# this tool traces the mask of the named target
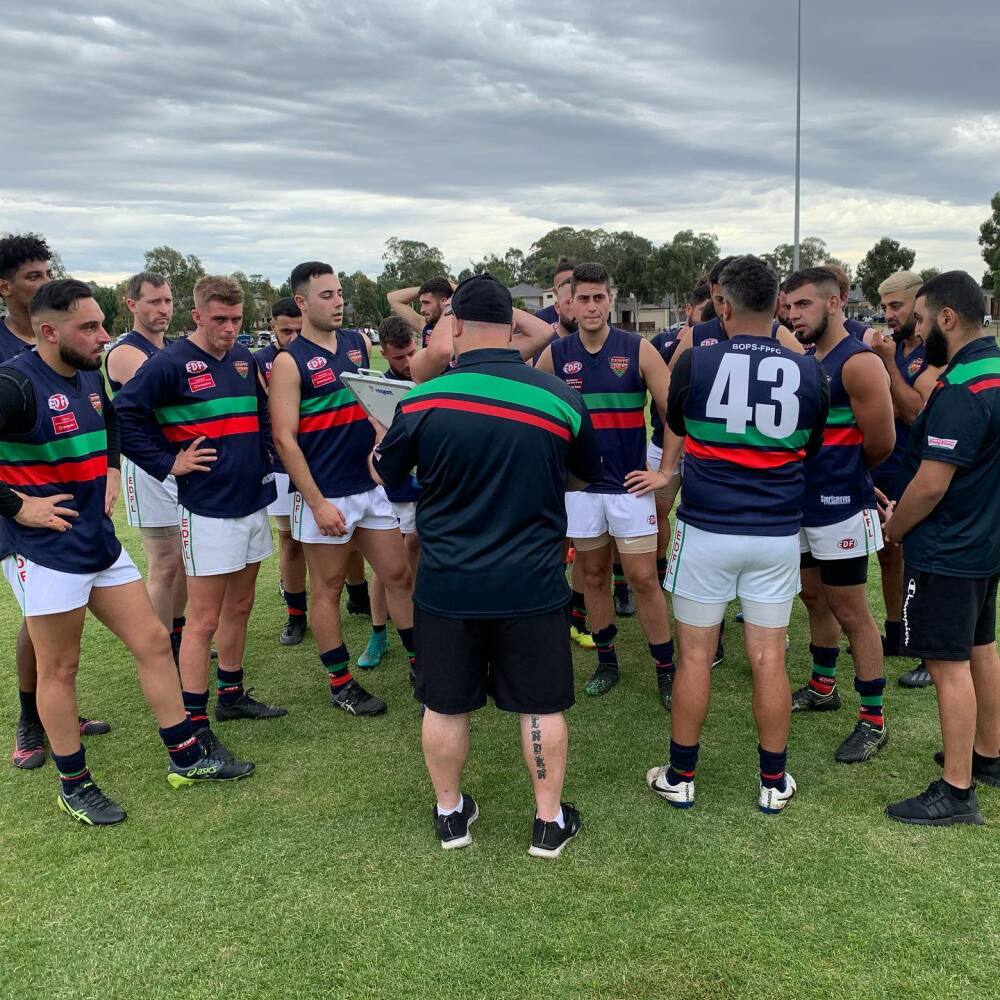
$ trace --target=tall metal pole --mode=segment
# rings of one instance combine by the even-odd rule
[[[793,270],[798,271],[800,264],[800,149],[801,127],[801,78],[802,48],[801,44],[802,32],[802,0],[798,0],[797,55],[796,127],[795,144],[795,182],[794,215]]]

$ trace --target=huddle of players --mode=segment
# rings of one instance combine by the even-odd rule
[[[86,772],[72,682],[79,654],[79,627],[88,604],[134,652],[170,758],[168,778],[175,787],[199,780],[244,777],[254,764],[236,759],[208,726],[208,672],[213,635],[219,650],[216,719],[269,718],[286,713],[254,699],[244,687],[241,661],[259,565],[272,552],[267,511],[280,520],[281,570],[290,619],[281,640],[302,641],[306,595],[303,563],[312,581],[312,628],[329,678],[331,704],[358,716],[386,711],[352,676],[340,629],[340,595],[355,547],[374,568],[372,638],[358,666],[373,666],[382,659],[387,609],[412,660],[413,509],[419,486],[390,497],[374,486],[367,464],[373,429],[337,376],[368,366],[371,347],[365,335],[343,328],[343,292],[329,265],[301,264],[292,273],[293,297],[274,306],[275,346],[252,355],[235,342],[243,319],[240,286],[225,278],[202,278],[195,290],[195,334],[164,351],[163,335],[171,316],[170,290],[161,277],[138,274],[128,288],[135,328],[107,355],[108,378],[117,394],[114,407],[104,405],[103,390],[82,394],[108,340],[87,285],[68,281],[37,293],[25,310],[39,349],[11,365],[34,391],[38,419],[32,429],[0,425],[11,467],[51,455],[49,478],[4,480],[25,488],[8,501],[17,558],[5,561],[32,633],[32,617],[61,615],[68,620],[55,658],[39,660],[37,738],[43,724],[62,780],[58,804],[77,819],[100,824],[125,819]],[[837,760],[869,760],[888,740],[882,711],[882,646],[864,595],[868,552],[883,548],[870,469],[893,455],[893,411],[899,428],[915,418],[925,365],[909,314],[917,288],[910,275],[882,287],[894,342],[862,330],[872,349],[846,329],[837,274],[815,267],[792,276],[780,291],[773,273],[755,258],[726,258],[688,302],[688,326],[656,344],[610,326],[610,279],[601,264],[578,264],[562,282],[556,277],[555,322],[520,320],[521,355],[581,392],[603,451],[603,477],[584,492],[567,494],[568,532],[577,552],[573,583],[573,633],[589,646],[585,615],[599,659],[586,690],[604,694],[618,679],[613,608],[608,584],[613,565],[630,582],[663,699],[673,709],[669,765],[651,770],[648,785],[674,805],[691,806],[700,731],[726,603],[739,595],[760,733],[760,809],[779,812],[796,792],[786,768],[789,706],[798,711],[839,708],[835,665],[842,628],[853,645],[860,720],[837,751]],[[390,377],[405,378],[421,361],[423,379],[440,370],[449,357],[433,350],[452,286],[403,290],[381,330]],[[117,476],[84,450],[90,430],[75,399],[90,398],[91,412],[106,415],[108,462],[113,466],[120,437],[128,514],[140,529],[150,565],[151,608],[134,587],[137,571],[115,540],[107,513],[113,504]],[[813,676],[806,688],[789,694],[783,652],[801,550],[803,598],[810,613]],[[63,539],[57,560],[51,553],[76,511],[58,506],[72,491],[77,509],[105,542],[70,563]],[[180,670],[165,677],[161,651],[143,648],[167,631],[150,625],[151,612],[171,628]],[[686,668],[676,675],[668,614],[660,580],[673,598]],[[669,560],[667,516],[680,479],[675,473],[684,446],[684,490]],[[654,437],[647,450],[644,412],[647,391],[653,399]],[[47,423],[37,393],[66,406]],[[107,609],[128,593],[129,627]],[[889,591],[886,651],[898,651]],[[43,255],[16,264],[4,290]],[[797,340],[773,320],[775,314],[795,330]],[[894,500],[890,477],[882,481],[887,500]],[[422,323],[408,303],[420,298]],[[424,349],[417,353],[412,332],[420,332]],[[181,697],[185,719],[173,721]]]

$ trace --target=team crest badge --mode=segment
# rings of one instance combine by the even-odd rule
[[[569,375],[574,375],[582,370],[582,363],[578,361],[571,361],[563,364],[563,373]]]
[[[55,412],[61,412],[67,409],[69,405],[69,401],[66,395],[59,393],[50,396],[47,402],[49,409]]]
[[[101,398],[98,393],[89,393],[89,399],[95,411],[99,414],[101,414],[103,410],[103,406]]]
[[[241,377],[245,379],[248,377],[249,369],[249,363],[245,361],[234,361],[234,368]]]
[[[912,377],[920,373],[923,367],[924,363],[923,359],[917,358],[910,361],[907,368],[908,374]]]
[[[609,357],[609,364],[614,374],[620,378],[625,374],[629,366],[629,360],[627,357],[615,356]]]
[[[186,363],[185,370],[190,374],[197,374],[206,370],[207,368],[207,364],[200,360],[193,360]]]
[[[320,356],[314,356],[308,360],[306,366],[309,371],[315,371],[325,366],[327,363],[326,359]]]
[[[356,349],[347,350],[347,356],[352,363],[357,366],[361,364],[363,360],[363,356],[361,351]]]

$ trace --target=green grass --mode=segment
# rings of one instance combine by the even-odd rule
[[[79,683],[81,707],[112,722],[114,731],[88,741],[88,761],[104,786],[130,810],[127,823],[104,831],[79,827],[56,811],[54,767],[28,773],[0,766],[0,997],[46,998],[453,997],[977,997],[997,995],[1000,792],[983,788],[980,803],[994,826],[933,830],[897,826],[881,815],[886,802],[921,789],[935,773],[930,755],[939,744],[933,692],[902,692],[893,681],[909,662],[891,660],[887,708],[893,739],[879,760],[850,769],[832,762],[833,749],[854,723],[855,697],[838,714],[794,719],[789,761],[801,793],[785,814],[772,818],[756,812],[756,740],[749,709],[748,670],[737,626],[729,622],[726,663],[715,673],[712,711],[703,737],[696,809],[675,812],[643,787],[645,769],[666,760],[668,721],[657,701],[648,654],[636,621],[621,624],[622,684],[602,700],[583,697],[569,715],[572,751],[565,795],[582,809],[584,832],[555,864],[527,858],[533,803],[518,749],[516,720],[488,708],[475,716],[466,785],[483,810],[471,849],[443,853],[430,828],[432,793],[420,756],[418,714],[409,694],[405,658],[394,633],[390,655],[364,682],[391,705],[385,717],[360,721],[332,712],[312,640],[290,651],[276,643],[283,620],[273,559],[263,567],[245,667],[260,695],[290,707],[285,720],[220,725],[223,740],[259,763],[253,779],[234,786],[171,791],[164,778],[165,759],[125,650],[91,619],[87,626]],[[808,677],[805,615],[796,607],[789,666],[795,684]],[[15,684],[10,666],[0,696],[0,733],[11,737],[16,719]],[[11,651],[19,619],[6,587],[0,597],[0,641]],[[367,638],[367,620],[348,618],[346,640],[356,656]],[[575,650],[578,691],[592,668],[592,655]],[[122,527],[121,537],[137,560],[142,554],[135,534]],[[845,692],[850,692],[850,660],[840,659]]]

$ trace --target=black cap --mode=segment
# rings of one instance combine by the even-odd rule
[[[457,287],[451,299],[451,306],[455,316],[464,321],[510,325],[513,317],[512,299],[509,290],[487,272],[464,279]]]

